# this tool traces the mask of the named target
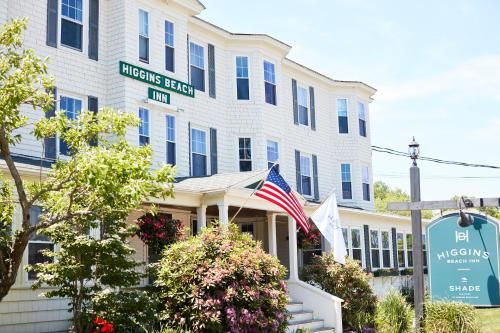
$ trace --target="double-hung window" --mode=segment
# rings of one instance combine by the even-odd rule
[[[401,269],[402,268],[406,267],[405,260],[405,250],[404,237],[404,233],[399,233],[398,231],[397,236],[397,243],[398,265]]]
[[[81,100],[65,96],[61,96],[60,101],[60,110],[64,112],[65,116],[70,120],[76,120],[78,117],[82,109],[82,102]],[[64,140],[60,139],[59,142],[59,150],[60,154],[65,155],[70,155],[70,150],[68,144]]]
[[[192,162],[192,176],[207,176],[207,153],[206,132],[201,130],[195,129],[191,129],[191,140]]]
[[[342,233],[344,240],[346,251],[348,256],[351,256],[351,253],[349,245],[349,236],[348,238],[349,229],[347,227],[343,227],[342,229]]]
[[[176,163],[176,144],[175,121],[175,117],[173,116],[167,115],[166,118],[166,161],[168,164],[175,165]]]
[[[302,87],[299,86],[297,90],[298,113],[298,115],[300,124],[307,126],[309,125],[308,103],[308,91],[306,88]]]
[[[362,247],[361,234],[361,230],[358,228],[351,228],[351,238],[352,258],[361,262],[362,262]]]
[[[379,235],[379,231],[377,230],[370,230],[370,242],[371,256],[371,260],[372,268],[380,268],[380,254]]]
[[[368,167],[362,167],[362,184],[363,200],[368,201],[370,201],[370,188],[369,175],[369,171]]]
[[[254,239],[254,224],[252,223],[243,223],[245,224],[241,224],[240,227],[242,233],[246,233],[250,234]]]
[[[82,51],[83,26],[83,0],[61,0],[61,44]]]
[[[345,164],[341,164],[341,169],[342,189],[342,198],[345,199],[352,199],[352,193],[351,172],[351,168],[350,164],[346,163]]]
[[[308,156],[301,155],[300,158],[300,162],[301,184],[301,194],[305,195],[306,196],[311,196],[312,194],[312,187],[311,158]]]
[[[347,99],[343,98],[339,99],[337,99],[337,111],[338,117],[339,133],[344,134],[348,133],[348,114]]]
[[[412,238],[412,234],[406,234],[406,244],[407,262],[408,263],[407,266],[409,267],[413,267],[413,257]]]
[[[191,83],[197,90],[201,91],[205,91],[205,72],[204,51],[204,47],[201,46],[192,42],[190,44],[190,63]]]
[[[165,20],[164,33],[165,31],[165,69],[168,71],[173,72],[175,71],[175,67],[174,63],[175,59],[174,50],[174,25],[171,21]]]
[[[249,100],[249,80],[248,61],[248,57],[244,56],[236,56],[236,72],[237,94],[237,100]]]
[[[391,266],[391,256],[390,251],[391,253],[390,245],[389,232],[387,231],[381,231],[382,259],[382,264],[384,268],[390,268]]]
[[[139,131],[139,142],[140,146],[144,146],[150,143],[150,125],[149,110],[144,108],[139,108],[139,116],[140,120]]]
[[[365,137],[367,136],[366,125],[366,121],[365,104],[361,102],[358,102],[358,108],[359,128],[359,135]]]
[[[242,171],[251,171],[252,169],[252,155],[251,142],[251,138],[239,138],[239,170]]]
[[[265,102],[269,104],[276,105],[277,105],[276,94],[276,85],[275,66],[274,64],[267,61],[264,61],[264,74],[265,96]]]
[[[30,235],[28,246],[28,264],[33,265],[41,263],[53,262],[53,258],[47,256],[43,254],[44,250],[54,251],[54,245],[47,236],[41,235],[36,232]],[[41,207],[37,206],[32,206],[30,210],[30,223],[32,227],[37,224],[39,220],[39,217],[42,211]],[[37,272],[30,270],[28,273],[28,280],[35,280],[37,277]]]
[[[139,60],[144,62],[149,63],[149,14],[146,10],[139,9]]]
[[[269,140],[267,140],[267,156],[268,168],[270,168],[274,165],[277,170],[279,170],[279,163],[278,165],[279,159],[279,143],[275,141]]]

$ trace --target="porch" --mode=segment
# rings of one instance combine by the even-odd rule
[[[302,254],[297,247],[297,229],[295,220],[278,207],[252,194],[257,184],[266,176],[266,170],[252,172],[219,174],[208,177],[184,179],[175,184],[175,197],[164,200],[153,199],[149,202],[158,206],[161,211],[171,214],[172,218],[181,220],[185,228],[189,229],[191,234],[195,235],[208,225],[217,221],[223,227],[227,227],[231,223],[238,225],[241,231],[250,233],[254,239],[260,242],[264,250],[279,259],[282,265],[286,267],[288,271],[287,281],[290,301],[289,308],[293,316],[290,324],[289,331],[293,331],[299,328],[309,328],[315,331],[321,331],[328,332],[327,328],[335,328],[338,332],[342,332],[341,307],[342,300],[304,282],[299,280],[299,265],[303,260]],[[317,208],[319,204],[306,203],[302,202],[308,216]]]

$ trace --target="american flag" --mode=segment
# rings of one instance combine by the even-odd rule
[[[309,220],[304,211],[301,205],[293,193],[290,187],[276,169],[275,167],[272,167],[265,181],[260,189],[255,194],[255,195],[271,202],[285,210],[296,222],[303,231],[307,234],[309,231]]]

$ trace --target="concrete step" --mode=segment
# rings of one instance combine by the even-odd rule
[[[315,330],[324,328],[324,324],[323,320],[317,319],[313,319],[311,320],[299,321],[295,321],[291,320],[288,324],[287,333],[293,333],[297,331],[299,329],[304,329]]]
[[[300,302],[289,302],[286,307],[287,311],[290,312],[301,312],[303,309],[303,304]]]
[[[328,327],[326,328],[322,328],[316,329],[311,332],[315,333],[335,333],[335,328]]]
[[[311,311],[300,311],[296,312],[290,312],[291,317],[290,320],[291,321],[303,321],[312,320],[313,318],[313,312]]]

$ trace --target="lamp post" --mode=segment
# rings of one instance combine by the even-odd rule
[[[413,272],[414,294],[415,320],[415,331],[419,333],[422,326],[424,311],[424,287],[423,264],[422,230],[422,225],[421,210],[411,210],[412,230],[412,242]],[[417,159],[419,158],[420,148],[414,137],[408,148],[409,155],[413,162],[410,168],[411,202],[420,202],[421,198],[420,191],[420,171],[417,165]]]

